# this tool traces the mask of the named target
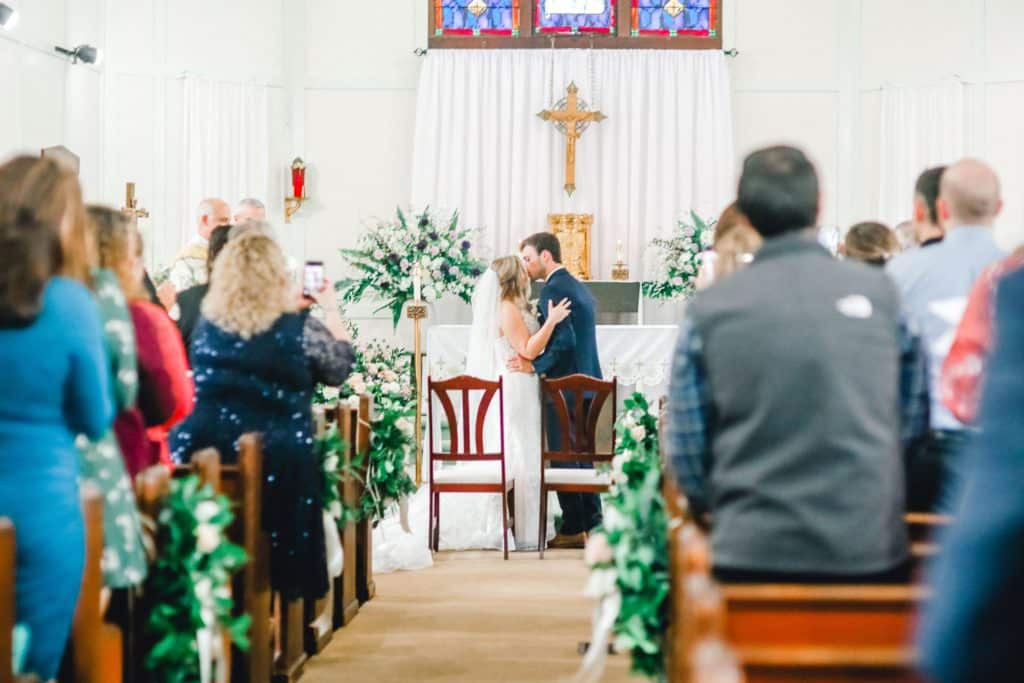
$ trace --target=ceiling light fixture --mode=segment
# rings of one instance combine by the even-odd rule
[[[103,56],[102,51],[94,46],[83,44],[71,49],[55,46],[55,51],[70,58],[73,64],[80,62],[87,64],[97,64],[101,63]]]
[[[7,30],[13,30],[17,25],[19,17],[17,10],[2,2],[0,2],[0,28]]]

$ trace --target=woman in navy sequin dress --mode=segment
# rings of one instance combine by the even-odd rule
[[[330,286],[313,296],[327,313],[323,323],[294,309],[296,298],[289,280],[285,257],[272,238],[257,229],[233,238],[217,258],[211,277],[211,288],[202,305],[203,317],[194,331],[191,355],[196,391],[195,411],[172,432],[170,444],[172,460],[186,463],[194,451],[208,447],[218,448],[225,463],[236,460],[238,438],[249,431],[263,434],[265,490],[263,524],[271,539],[271,584],[288,598],[323,596],[328,587],[320,489],[321,470],[314,452],[314,427],[310,410],[315,384],[340,385],[349,375],[354,356]]]

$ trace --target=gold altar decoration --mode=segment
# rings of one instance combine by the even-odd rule
[[[575,162],[576,142],[587,128],[591,122],[599,123],[607,118],[601,111],[589,111],[589,106],[585,101],[578,97],[578,88],[572,81],[567,89],[567,95],[554,105],[551,109],[542,111],[537,115],[543,120],[552,122],[555,126],[566,138],[566,157],[564,189],[570,197],[575,190]]]
[[[562,261],[567,270],[580,280],[591,280],[590,257],[590,236],[593,219],[593,214],[548,214],[549,229],[559,240],[562,251]]]
[[[135,194],[135,182],[127,182],[125,192],[125,202],[121,210],[132,222],[136,224],[139,218],[149,218],[149,211],[139,206],[139,202]]]
[[[623,258],[623,245],[621,241],[618,241],[616,248],[616,261],[613,266],[611,274],[611,279],[614,281],[628,281],[630,272],[628,267]]]

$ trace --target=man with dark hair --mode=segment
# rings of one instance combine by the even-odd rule
[[[179,313],[177,325],[182,337],[186,351],[190,351],[190,344],[193,331],[200,317],[201,303],[209,289],[209,277],[212,272],[216,257],[227,243],[232,227],[223,225],[214,228],[210,235],[207,262],[207,275],[206,282],[191,287],[180,293],[177,297],[177,302]]]
[[[909,464],[909,507],[914,510],[953,511],[968,432],[942,400],[941,372],[966,306],[971,287],[986,268],[1004,255],[995,242],[992,228],[1002,208],[999,178],[989,166],[979,160],[965,159],[951,165],[941,173],[936,208],[938,220],[945,232],[944,240],[927,248],[900,254],[888,263],[887,270],[897,285],[904,310],[920,329],[927,350],[931,390],[930,429],[926,445],[916,452]]]
[[[813,232],[820,206],[815,168],[801,151],[785,146],[755,152],[745,160],[738,196],[739,208],[765,240],[751,265],[697,294],[689,303],[676,350],[669,392],[666,453],[695,516],[710,519],[715,574],[724,581],[832,582],[887,581],[906,575],[909,550],[904,520],[903,447],[925,430],[927,409],[926,375],[916,339],[901,322],[897,293],[883,271],[854,262],[835,260],[817,241]]]
[[[937,204],[942,176],[946,169],[945,165],[926,170],[919,176],[915,185],[913,220],[915,236],[919,246],[926,247],[941,242],[945,234],[939,219]]]
[[[530,277],[535,280],[543,279],[545,284],[539,300],[540,324],[544,323],[550,302],[556,303],[568,298],[572,312],[570,317],[557,325],[544,352],[531,362],[517,357],[509,362],[509,370],[532,372],[552,378],[581,374],[602,379],[596,340],[596,302],[591,293],[561,263],[561,245],[552,233],[538,233],[526,238],[521,245],[521,254]],[[595,494],[558,492],[562,514],[562,524],[557,535],[548,545],[554,548],[582,547],[587,533],[602,521],[600,498]],[[552,404],[543,407],[547,412],[547,438],[550,449],[561,448],[562,437]],[[552,467],[584,467],[583,463],[553,462]]]

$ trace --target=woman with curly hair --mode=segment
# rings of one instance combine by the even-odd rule
[[[225,463],[235,462],[237,439],[246,432],[262,432],[265,485],[264,525],[271,538],[271,581],[287,599],[322,596],[328,588],[320,490],[321,471],[314,450],[314,429],[311,407],[316,384],[341,385],[350,373],[354,355],[338,310],[333,288],[327,285],[311,295],[326,313],[322,322],[298,310],[298,297],[289,280],[285,255],[266,231],[252,230],[232,237],[214,262],[210,288],[202,303],[202,317],[193,334],[191,357],[196,386],[196,404],[193,413],[171,433],[171,457],[177,462],[187,462],[193,451],[215,446]]]

